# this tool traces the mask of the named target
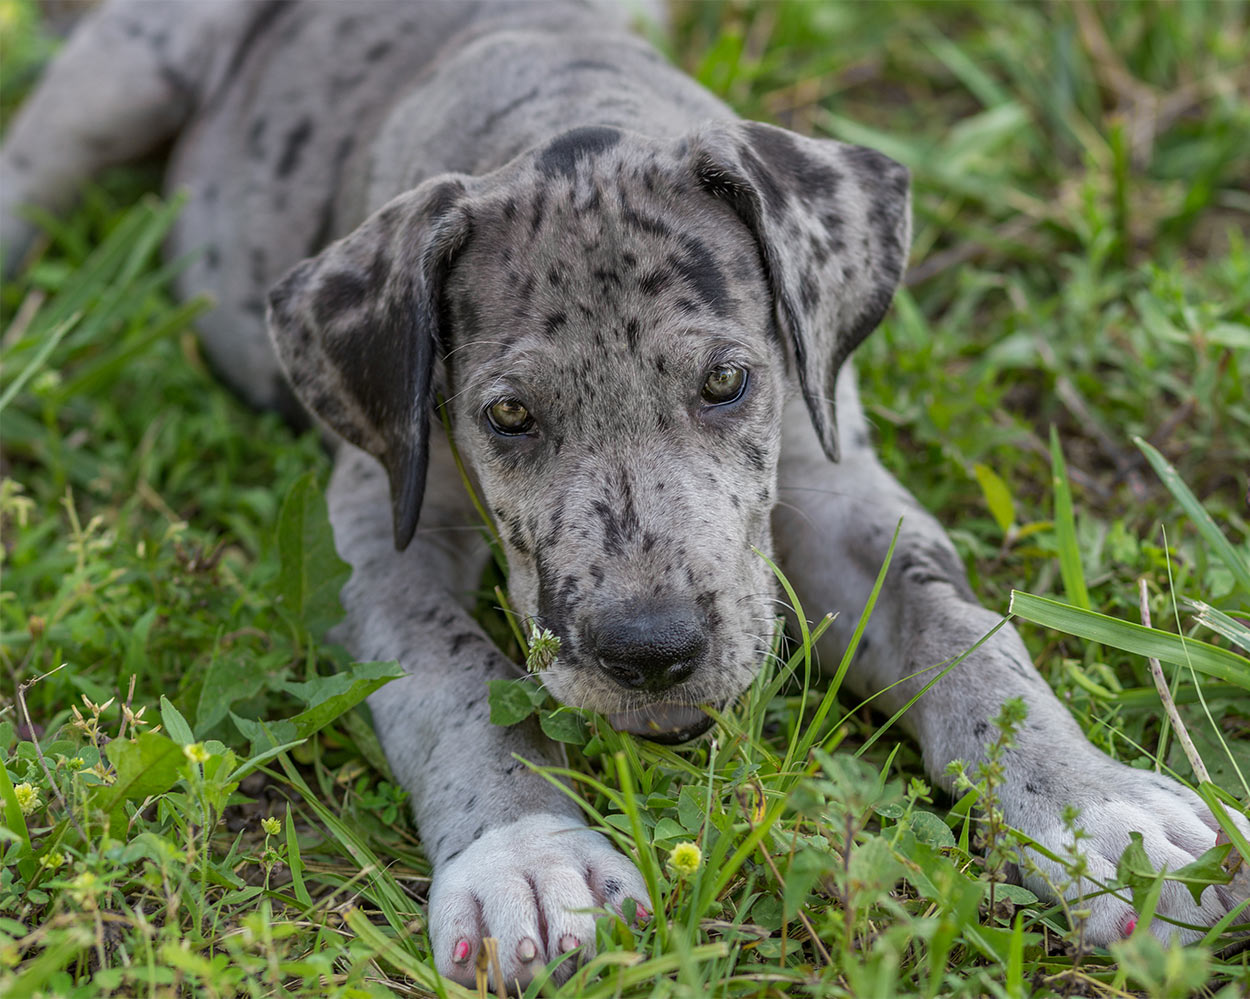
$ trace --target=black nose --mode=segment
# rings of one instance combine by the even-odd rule
[[[673,602],[625,602],[599,613],[592,634],[593,645],[601,667],[614,681],[626,688],[661,691],[680,683],[694,672],[707,646],[707,639],[701,618],[695,607]]]

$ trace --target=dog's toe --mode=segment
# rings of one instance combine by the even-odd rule
[[[1133,832],[1141,834],[1141,846],[1152,869],[1174,872],[1189,864],[1217,844],[1218,823],[1201,798],[1171,779],[1102,760],[1088,774],[1089,786],[1075,790],[1073,797],[1083,802],[1077,825],[1086,831],[1079,845],[1087,864],[1082,878],[1073,884],[1059,865],[1030,850],[1036,871],[1025,882],[1040,893],[1053,896],[1055,887],[1066,884],[1073,911],[1084,913],[1084,941],[1103,947],[1136,931],[1145,899],[1135,897],[1131,889],[1119,885],[1116,868]],[[1250,882],[1234,880],[1230,885],[1208,886],[1196,900],[1185,884],[1169,880],[1162,885],[1149,930],[1162,941],[1192,942],[1250,895]],[[1029,835],[1060,855],[1071,838],[1052,814],[1050,820]],[[1244,834],[1250,834],[1250,824],[1239,814],[1231,819]]]
[[[522,988],[561,958],[550,974],[555,981],[565,981],[579,963],[594,955],[594,909],[605,907],[620,913],[624,898],[635,898],[639,918],[645,918],[647,893],[637,869],[602,836],[565,817],[538,813],[489,831],[436,871],[429,904],[429,924],[436,967],[444,976],[465,985],[474,985],[485,938],[497,940],[498,969],[488,962],[490,985],[494,989],[497,969],[509,989]]]

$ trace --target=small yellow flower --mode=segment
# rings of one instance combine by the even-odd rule
[[[271,816],[262,819],[261,823],[263,831],[268,835],[276,835],[280,832],[281,826],[277,818]]]
[[[14,787],[15,796],[23,815],[29,815],[42,805],[37,791],[29,782],[23,782]]]
[[[693,842],[678,843],[672,850],[669,859],[669,865],[673,873],[681,877],[691,877],[698,869],[702,860],[701,849]]]
[[[51,870],[58,868],[64,864],[65,858],[64,854],[58,851],[53,851],[39,858],[39,862],[42,867]]]
[[[93,872],[83,872],[70,882],[69,891],[72,898],[81,905],[88,908],[94,908],[96,895],[98,890],[98,879]]]
[[[210,755],[204,747],[202,743],[197,742],[188,744],[183,747],[184,755],[191,761],[197,763],[203,763],[210,759]]]

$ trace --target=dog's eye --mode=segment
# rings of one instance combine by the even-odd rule
[[[714,405],[720,405],[735,401],[743,394],[747,381],[747,369],[735,365],[727,364],[714,367],[708,374],[702,388],[701,394],[704,401]]]
[[[506,435],[518,435],[527,433],[533,428],[534,421],[526,407],[516,399],[501,399],[490,405],[486,411],[487,419],[494,431]]]

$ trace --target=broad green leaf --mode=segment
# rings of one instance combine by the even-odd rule
[[[936,848],[952,848],[957,845],[954,835],[948,825],[938,816],[933,813],[922,810],[916,810],[910,817],[909,824],[913,833],[919,841]]]
[[[490,720],[492,724],[506,726],[517,724],[534,713],[535,707],[527,690],[529,684],[519,679],[491,679],[489,683],[489,692]]]
[[[226,717],[232,704],[248,699],[261,691],[266,681],[266,671],[258,666],[253,656],[247,658],[219,647],[215,651],[206,670],[196,709],[197,725],[200,731],[206,732]]]
[[[661,843],[677,840],[685,841],[689,839],[690,835],[688,831],[675,820],[666,816],[658,820],[652,832],[652,842]]]
[[[1236,582],[1236,586],[1246,599],[1250,599],[1250,567],[1221,531],[1170,463],[1151,445],[1140,437],[1133,437],[1134,442],[1146,457],[1161,480],[1180,504],[1213,553],[1232,574]]]
[[[159,607],[151,607],[132,625],[127,641],[122,676],[146,677],[148,672],[146,648],[151,630],[158,617]]]
[[[851,851],[849,867],[852,880],[860,888],[875,895],[889,891],[904,874],[904,868],[885,839],[880,836],[870,836],[861,843],[856,844]],[[946,828],[943,822],[934,816],[938,824]],[[949,845],[955,845],[951,836]]]
[[[545,734],[556,742],[584,745],[589,737],[589,731],[585,720],[578,712],[568,709],[558,709],[550,712],[540,712],[540,724]]]
[[[393,680],[407,675],[396,661],[353,663],[348,671],[300,684],[286,684],[285,687],[305,699],[311,706],[288,720],[294,728],[296,738],[307,738],[364,700],[374,692]]]
[[[1197,671],[1250,690],[1250,659],[1195,639],[1183,639],[1179,636],[1072,606],[1053,599],[1012,590],[1009,613],[1039,625],[1135,654],[1182,666],[1191,665]]]
[[[172,739],[180,745],[187,745],[195,741],[192,729],[178,710],[163,693],[160,699],[162,722],[166,731]]]
[[[97,805],[109,814],[111,834],[120,837],[125,829],[125,814],[122,806],[126,800],[141,801],[150,796],[160,794],[172,788],[179,778],[179,772],[185,758],[182,747],[161,733],[144,732],[135,740],[114,740],[107,745],[106,754],[115,771],[115,779],[113,784],[96,788],[93,796]]]
[[[1072,499],[1062,450],[1056,429],[1052,424],[1050,432],[1050,444],[1052,463],[1052,487],[1054,495],[1054,525],[1062,579],[1067,597],[1074,605],[1089,610],[1091,605],[1085,582],[1077,539]]]
[[[1210,848],[1194,861],[1174,871],[1168,871],[1168,879],[1182,883],[1190,892],[1196,905],[1200,904],[1202,892],[1210,885],[1224,885],[1231,882],[1233,876],[1222,865],[1232,848],[1231,842]]]
[[[687,785],[682,787],[678,800],[678,818],[684,828],[691,833],[697,833],[703,826],[706,819],[706,799],[704,789],[691,785]]]
[[[5,761],[0,761],[0,797],[3,801],[4,807],[4,826],[18,836],[23,845],[21,856],[29,856],[32,851],[32,847],[26,822],[5,765]]]
[[[278,548],[281,566],[277,581],[277,588],[288,614],[302,623],[311,635],[320,636],[343,616],[338,594],[350,573],[350,567],[340,559],[335,550],[324,500],[318,487],[316,473],[308,472],[293,484],[282,505],[277,530]]]
[[[280,745],[297,743],[303,740],[297,739],[295,727],[289,719],[268,721],[243,718],[231,711],[230,716],[241,734],[250,741],[253,757],[263,751],[271,751]],[[255,761],[250,759],[245,766]]]
[[[976,463],[973,468],[974,474],[980,486],[988,508],[999,528],[1005,535],[1015,522],[1014,502],[1009,489],[1003,479],[987,465]]]
[[[831,871],[835,862],[832,854],[806,846],[796,854],[786,873],[783,897],[785,918],[792,918],[804,904],[811,890],[823,874]]]

